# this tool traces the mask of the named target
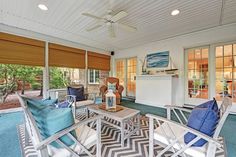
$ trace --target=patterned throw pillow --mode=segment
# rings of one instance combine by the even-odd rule
[[[116,83],[109,83],[108,81],[108,90],[113,90],[111,91],[116,92]]]

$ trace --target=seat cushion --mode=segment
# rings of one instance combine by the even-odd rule
[[[179,150],[180,149],[186,145],[184,141],[184,137],[183,136],[184,130],[179,127],[177,126],[179,125],[172,124],[174,125],[169,125],[169,128],[167,124],[168,123],[162,123],[161,125],[166,132],[166,134],[162,131],[161,127],[158,127],[158,128],[154,130],[154,138],[155,142],[156,142],[161,145],[164,146],[168,145],[175,140],[175,137],[179,137],[182,136],[182,137],[179,141],[179,146],[178,144],[174,144],[174,148]],[[206,152],[207,144],[204,145],[200,147],[191,147],[185,150],[184,152],[189,155],[195,157],[206,157]]]
[[[68,95],[72,95],[76,96],[76,101],[80,101],[85,100],[84,89],[84,87],[82,86],[78,87],[67,87],[68,93]]]
[[[215,99],[210,101],[209,101],[200,105],[195,107],[192,111],[189,117],[187,125],[188,126],[205,134],[212,137],[214,133],[220,117],[219,116],[219,112],[216,100]],[[197,136],[191,133],[187,133],[184,137],[184,140],[186,144],[193,140],[193,139]],[[207,141],[203,140],[205,139],[200,139],[191,146],[200,146],[204,145]]]
[[[96,144],[97,134],[96,136],[96,131],[90,128],[86,125],[83,125],[81,126],[75,130],[76,132],[77,140],[81,142],[86,148],[89,148],[95,144]],[[71,155],[66,149],[62,148],[58,148],[51,146],[48,147],[49,153],[49,155],[55,157],[70,157]],[[70,146],[75,152],[79,153],[80,151],[81,150],[79,145],[73,144],[74,145]]]
[[[69,127],[73,125],[74,124],[74,120],[71,108],[57,108],[53,105],[45,105],[39,104],[35,101],[31,101],[31,103],[27,103],[30,110],[32,114],[33,115],[37,125],[40,133],[43,139],[45,139],[64,129]],[[66,135],[60,138],[61,141],[68,146],[70,146],[75,143]],[[50,143],[55,147],[61,148],[60,147],[56,142],[52,142],[54,143]],[[75,132],[74,131],[70,132],[75,136]]]

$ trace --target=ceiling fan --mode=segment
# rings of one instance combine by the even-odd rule
[[[93,26],[86,29],[89,32],[99,28],[105,25],[107,27],[109,34],[110,37],[115,38],[116,36],[114,28],[114,25],[117,24],[122,28],[128,31],[134,32],[138,29],[136,27],[125,24],[119,23],[118,21],[127,16],[128,16],[128,13],[124,11],[121,11],[115,14],[114,15],[112,10],[108,10],[106,15],[103,17],[99,17],[95,15],[88,13],[82,13],[82,15],[92,18],[96,20],[98,20],[97,24]]]

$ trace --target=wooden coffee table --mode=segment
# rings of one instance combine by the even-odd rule
[[[125,140],[130,138],[131,135],[138,134],[140,129],[140,111],[122,106],[119,106],[123,108],[124,109],[117,112],[110,112],[102,109],[97,105],[94,104],[87,107],[89,111],[93,112],[100,115],[103,115],[104,118],[103,118],[102,122],[106,124],[110,125],[116,128],[120,129],[121,133],[121,146],[124,147],[124,142]],[[112,123],[108,121],[110,119],[114,120],[118,122],[120,123]]]

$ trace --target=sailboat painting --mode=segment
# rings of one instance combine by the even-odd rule
[[[165,52],[160,52],[149,54],[147,55],[146,62],[146,67],[149,68],[167,68],[169,64],[169,51],[163,51]]]

